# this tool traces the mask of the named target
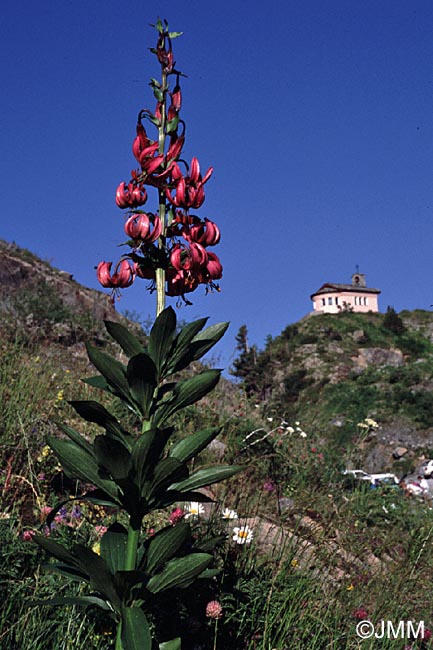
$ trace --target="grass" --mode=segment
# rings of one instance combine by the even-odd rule
[[[198,407],[190,408],[181,424],[184,434],[216,423],[224,426],[222,437],[230,460],[247,464],[246,472],[214,490],[221,504],[237,510],[241,522],[249,520],[255,529],[252,544],[238,545],[232,540],[231,525],[222,521],[218,510],[208,519],[197,521],[197,538],[208,539],[210,535],[227,534],[217,551],[220,574],[209,584],[185,590],[179,606],[186,637],[182,650],[325,650],[361,648],[355,629],[362,609],[375,624],[382,620],[424,620],[427,628],[433,624],[429,597],[433,576],[433,525],[429,503],[407,498],[401,490],[371,490],[362,486],[347,488],[339,472],[350,457],[340,441],[330,446],[331,431],[311,424],[286,423],[273,412],[271,421],[237,389],[225,384]],[[74,414],[65,401],[71,398],[90,398],[89,389],[78,380],[88,373],[85,360],[69,355],[69,350],[3,339],[0,375],[1,448],[3,457],[0,532],[1,562],[0,650],[20,650],[104,650],[114,646],[109,625],[91,609],[86,613],[71,606],[60,608],[30,606],[30,600],[77,592],[59,577],[40,570],[44,555],[32,542],[23,540],[23,532],[41,525],[41,508],[53,504],[53,484],[59,496],[65,494],[54,459],[44,455],[44,435],[55,430],[53,421],[59,419],[75,426]],[[370,392],[362,393],[355,381],[351,391],[337,384],[322,388],[334,410],[346,417],[346,437],[360,441],[357,425],[377,402],[377,392],[365,381]],[[88,510],[79,529],[60,528],[51,535],[79,535],[88,540],[96,540],[95,525],[109,524],[113,513]],[[428,369],[420,366],[417,370],[395,369],[378,373],[374,381],[407,387]],[[363,649],[402,648],[402,640],[377,639],[362,642]],[[205,617],[205,607],[210,598],[221,600],[224,615],[217,622]],[[146,526],[156,529],[166,523],[170,512],[162,512]],[[274,542],[265,543],[260,530],[274,530]],[[246,444],[245,437],[253,430],[260,432]],[[428,648],[417,639],[413,648]],[[254,445],[248,444],[265,435],[264,439]],[[93,435],[89,424],[85,434]]]

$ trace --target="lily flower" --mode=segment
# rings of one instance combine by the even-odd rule
[[[125,232],[130,239],[140,240],[147,243],[152,243],[160,237],[162,230],[162,226],[160,218],[155,215],[143,213],[131,215],[126,222],[124,228]]]
[[[206,267],[206,271],[211,281],[212,280],[216,280],[221,279],[222,275],[223,268],[220,261],[218,257],[215,253],[208,252],[208,261]]]
[[[143,205],[147,200],[147,194],[146,190],[142,184],[133,180],[126,186],[125,182],[120,183],[116,191],[116,195],[115,200],[118,207],[122,209],[127,208],[134,208]]]
[[[170,190],[166,187],[166,195],[168,200],[177,207],[187,209],[192,208],[197,209],[201,207],[205,199],[204,191],[203,187],[212,174],[214,168],[210,167],[203,178],[200,172],[200,166],[197,158],[193,156],[191,164],[189,175],[183,176],[177,163],[173,164],[171,173],[175,188],[175,193],[173,197]]]
[[[178,271],[185,270],[183,271],[199,270],[201,267],[206,266],[208,259],[208,255],[205,249],[200,244],[192,243],[189,247],[183,244],[176,244],[173,248],[170,257],[170,261],[173,267]]]
[[[205,217],[204,223],[196,224],[189,227],[184,227],[183,232],[184,238],[189,242],[195,242],[205,247],[216,245],[220,240],[220,231],[216,224],[206,218]]]
[[[134,270],[130,265],[128,260],[124,259],[124,260],[119,261],[115,268],[115,272],[111,275],[112,262],[107,262],[103,261],[98,264],[97,271],[97,279],[104,288],[125,288],[130,286],[134,280]]]

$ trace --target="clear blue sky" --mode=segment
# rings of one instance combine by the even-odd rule
[[[0,76],[2,92],[0,115],[2,210],[0,237],[29,249],[88,286],[98,288],[93,269],[100,260],[117,260],[124,216],[114,203],[114,190],[136,164],[131,152],[138,109],[155,106],[147,80],[158,73],[155,60],[148,50],[156,41],[150,25],[158,15],[168,20],[171,29],[185,32],[174,44],[177,66],[189,76],[183,83],[183,117],[188,125],[185,158],[198,157],[203,168],[213,165],[215,174],[206,186],[206,202],[198,214],[219,223],[223,240],[215,250],[225,267],[221,294],[206,297],[201,288],[192,295],[194,306],[180,309],[180,317],[189,320],[209,314],[211,321],[231,320],[231,327],[221,348],[223,366],[229,364],[238,327],[246,322],[251,341],[262,347],[268,334],[273,336],[311,310],[310,295],[326,281],[348,282],[358,263],[369,285],[381,289],[380,309],[429,309],[433,299],[432,272],[433,221],[432,212],[433,4],[430,0],[275,0],[268,2],[181,0],[154,3],[102,0],[16,1],[3,11],[0,27]],[[154,301],[139,282],[125,292],[118,307],[147,315],[154,312]]]

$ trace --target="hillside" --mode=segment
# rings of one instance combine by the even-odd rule
[[[358,649],[355,626],[360,618],[425,621],[430,628],[431,607],[425,596],[433,579],[433,548],[427,542],[431,534],[431,496],[412,497],[400,486],[371,488],[369,483],[348,481],[341,471],[348,467],[374,471],[392,470],[399,477],[420,467],[425,459],[433,456],[433,317],[429,311],[378,314],[314,315],[288,326],[280,335],[267,341],[263,351],[248,346],[246,332],[238,338],[240,355],[233,365],[239,382],[221,381],[213,392],[172,419],[181,440],[208,427],[221,427],[221,433],[197,459],[199,469],[215,462],[241,464],[245,470],[226,482],[212,486],[208,493],[214,500],[197,519],[190,517],[195,535],[220,541],[215,553],[219,568],[209,590],[196,582],[186,593],[182,621],[192,640],[181,649],[227,650]],[[99,399],[118,420],[126,419],[129,431],[135,431],[136,421],[116,400],[79,380],[95,373],[86,356],[85,341],[111,353],[124,363],[126,357],[108,337],[103,318],[127,320],[113,310],[105,294],[82,287],[68,275],[16,246],[0,242],[0,323],[2,363],[0,369],[0,541],[2,545],[0,619],[0,650],[45,650],[49,638],[50,647],[71,650],[62,637],[66,624],[75,650],[109,650],[116,646],[109,623],[90,610],[84,619],[75,606],[42,616],[39,609],[27,606],[29,597],[54,598],[59,592],[77,594],[60,577],[40,572],[47,556],[30,541],[35,532],[97,548],[104,528],[118,522],[114,509],[75,501],[81,518],[75,521],[68,499],[81,494],[88,487],[64,473],[46,444],[46,434],[62,437],[58,422],[74,428],[92,443],[99,428],[80,419],[67,401]],[[183,518],[191,504],[178,503],[176,510],[163,509],[143,522],[142,537],[148,540],[171,522],[174,511]],[[218,645],[214,644],[206,614],[206,602],[220,600],[224,614],[218,622]],[[63,498],[69,507],[55,519],[54,529],[46,530],[46,513]],[[247,526],[252,535],[244,545],[233,542],[235,526]],[[144,343],[148,337],[138,324],[127,323]],[[394,647],[373,642],[369,650]],[[428,648],[422,640],[412,648]],[[191,372],[204,368],[197,361]]]
[[[254,348],[243,350],[234,365],[234,373],[238,376],[250,397],[260,403],[268,415],[276,415],[290,422],[301,421],[307,426],[319,430],[328,442],[349,447],[351,443],[360,443],[358,424],[369,418],[376,420],[380,427],[366,439],[362,439],[363,461],[369,471],[379,471],[392,468],[400,473],[414,465],[412,461],[433,449],[433,313],[419,310],[411,312],[405,311],[398,315],[391,309],[389,314],[343,312],[339,314],[315,314],[287,327],[279,336],[269,340],[261,352]]]

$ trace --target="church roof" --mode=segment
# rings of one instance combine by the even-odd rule
[[[360,293],[380,294],[382,292],[377,289],[359,285],[355,284],[324,283],[315,293],[311,294],[311,299],[317,295],[339,292],[343,292]]]

